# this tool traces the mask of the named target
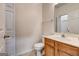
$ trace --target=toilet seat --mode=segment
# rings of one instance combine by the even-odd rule
[[[35,47],[43,47],[45,45],[42,43],[37,43],[36,42]]]

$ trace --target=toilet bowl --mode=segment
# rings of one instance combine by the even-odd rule
[[[44,46],[44,44],[42,43],[36,43],[34,46],[36,53],[37,56],[42,56],[41,52]]]

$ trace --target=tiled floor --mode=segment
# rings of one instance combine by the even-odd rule
[[[33,49],[33,51],[26,53],[22,55],[19,56],[35,56],[35,51]]]
[[[21,56],[36,56],[36,53],[34,49],[33,51],[20,55]],[[44,50],[42,53],[43,57],[44,55]]]

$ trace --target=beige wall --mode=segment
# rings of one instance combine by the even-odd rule
[[[53,34],[54,30],[54,4],[50,3],[49,5],[49,3],[45,3],[44,5],[43,3],[43,10],[42,8],[43,12],[43,16],[42,14],[43,18],[42,26],[43,24],[42,29],[43,34]],[[51,22],[51,20],[52,20],[52,21]]]
[[[21,54],[26,52],[31,51],[32,48],[34,43],[39,41],[39,38],[41,38],[41,33],[44,32],[42,33],[51,34],[54,32],[54,21],[51,21],[51,19],[54,20],[54,5],[52,4],[16,4],[16,9],[15,7],[16,11],[15,9],[16,15],[16,46],[17,44],[16,49],[17,54]],[[42,21],[43,18],[43,23]],[[42,32],[40,31],[42,30]],[[41,27],[42,25],[42,28]]]
[[[5,53],[5,42],[4,38],[5,30],[5,13],[4,8],[4,4],[1,4],[0,2],[0,53]]]
[[[64,15],[68,15],[68,16],[69,21],[68,19],[69,23],[68,21],[69,26],[69,31],[75,33],[79,33],[79,29],[78,31],[79,27],[78,24],[79,26],[79,19],[78,21],[79,17],[79,4],[77,3],[68,3],[70,4],[65,4],[57,8],[55,8],[55,20],[57,16],[58,17]]]
[[[39,41],[40,39],[41,34],[41,30],[42,16],[42,4],[26,4],[22,3],[24,4],[16,4],[15,10],[16,9],[15,11],[16,15],[16,52],[17,54],[21,54],[31,51],[32,48],[34,43]]]
[[[4,32],[5,28],[5,15],[4,12],[5,14],[4,9],[4,4],[0,4],[0,31],[3,30]]]

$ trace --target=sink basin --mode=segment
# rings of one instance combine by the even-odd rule
[[[55,35],[50,35],[57,38],[63,38],[63,35],[61,34],[53,34]]]
[[[64,38],[70,41],[79,41],[79,38],[73,37],[66,37]]]

